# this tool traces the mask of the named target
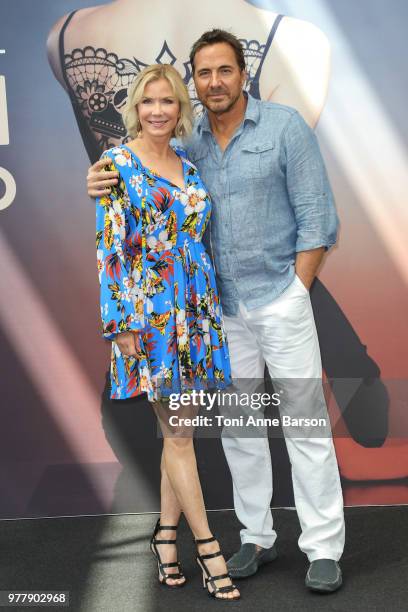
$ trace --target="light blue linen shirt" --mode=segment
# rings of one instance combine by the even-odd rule
[[[330,248],[336,241],[338,222],[332,192],[315,134],[295,109],[269,102],[259,101],[249,95],[244,119],[223,153],[212,133],[206,111],[195,127],[191,140],[185,146],[189,158],[196,166],[211,196],[213,204],[212,216],[204,241],[212,253],[223,310],[228,317],[236,315],[239,300],[250,310],[264,305],[276,298],[293,281],[296,253],[320,247]]]

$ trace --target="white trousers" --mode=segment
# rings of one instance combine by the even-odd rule
[[[246,379],[263,379],[266,363],[276,391],[281,391],[285,398],[279,406],[281,421],[284,414],[294,417],[326,418],[329,432],[314,438],[312,433],[302,437],[286,432],[285,440],[291,465],[295,504],[301,527],[301,533],[298,544],[311,562],[322,557],[337,560],[342,556],[345,535],[342,494],[337,463],[321,381],[322,374],[320,352],[309,293],[296,275],[294,281],[278,298],[265,306],[249,311],[240,302],[237,316],[225,318],[233,377],[237,385],[247,385]],[[223,447],[233,480],[234,506],[238,518],[245,528],[241,530],[242,543],[251,542],[266,548],[272,546],[276,538],[270,506],[273,492],[271,457],[267,435],[260,437],[227,436],[225,429],[222,438]],[[303,389],[298,388],[302,378],[304,382]]]

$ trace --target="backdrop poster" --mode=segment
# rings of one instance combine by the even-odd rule
[[[100,337],[93,206],[86,195],[85,178],[90,159],[95,160],[105,148],[126,139],[120,116],[128,85],[142,67],[152,62],[172,63],[184,76],[197,107],[187,54],[192,43],[205,30],[215,26],[230,29],[244,41],[250,84],[258,74],[259,96],[304,109],[305,95],[316,98],[316,130],[327,164],[341,223],[339,244],[329,255],[319,276],[323,288],[315,312],[346,505],[407,504],[408,450],[407,430],[408,324],[407,160],[408,128],[405,111],[408,85],[404,43],[408,5],[400,0],[391,0],[385,13],[381,0],[333,0],[285,1],[209,0],[200,6],[185,0],[120,0],[90,3],[83,0],[2,0],[0,7],[0,253],[1,490],[0,516],[4,518],[157,510],[160,449],[153,416],[146,402],[101,400],[110,349]],[[309,23],[330,42],[331,60],[326,80],[318,77],[308,90],[286,55],[282,29],[267,46],[277,13]],[[207,504],[211,508],[232,507],[231,483],[219,440],[197,440],[197,453]],[[283,439],[270,439],[275,475],[274,506],[293,504],[289,466]],[[322,59],[303,52],[301,37],[294,55],[310,58],[297,71],[313,80]],[[277,78],[283,86],[272,87]]]

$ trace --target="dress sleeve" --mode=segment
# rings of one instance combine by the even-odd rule
[[[130,201],[125,181],[122,175],[120,168],[116,166],[109,152],[102,155],[112,159],[111,171],[119,171],[120,175],[118,184],[112,188],[111,193],[96,199],[96,236],[97,258],[100,288],[100,302],[103,331],[103,336],[108,339],[113,340],[117,334],[128,331],[141,331],[145,326],[144,311],[145,296],[143,289],[143,260],[141,222],[141,210]]]

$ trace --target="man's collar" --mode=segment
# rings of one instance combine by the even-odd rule
[[[248,120],[256,124],[259,122],[260,114],[259,105],[259,101],[246,92],[243,92],[248,101],[244,118],[244,123]]]
[[[247,121],[251,121],[256,124],[258,123],[260,114],[259,109],[259,101],[246,92],[244,91],[244,95],[247,99],[247,105],[244,117],[243,124]],[[211,132],[211,128],[210,124],[207,110],[204,110],[203,114],[199,120],[197,127],[198,132]]]
[[[211,134],[211,128],[210,124],[207,110],[203,110],[203,112],[200,118],[199,119],[197,127],[198,132],[210,132]]]

